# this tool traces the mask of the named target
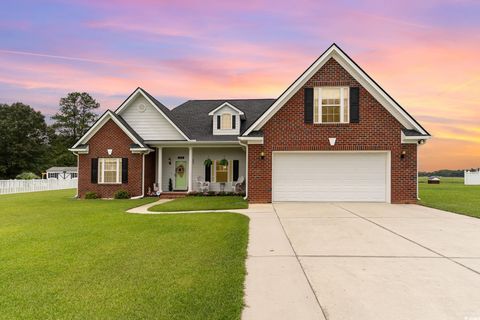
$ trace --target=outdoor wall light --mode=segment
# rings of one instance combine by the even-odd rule
[[[107,151],[108,155],[112,155],[112,151],[114,150],[111,149],[107,149]]]
[[[263,159],[265,158],[265,154],[262,150],[260,153],[260,158]]]
[[[328,137],[330,146],[334,146],[336,143],[336,138],[329,138]]]
[[[423,139],[422,139],[418,141],[418,144],[421,145],[425,144],[425,140]]]
[[[401,156],[400,155],[401,159],[405,158],[406,152],[407,151],[403,150],[402,149]]]
[[[168,160],[168,164],[171,165],[171,158],[169,156]]]

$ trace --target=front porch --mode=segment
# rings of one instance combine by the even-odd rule
[[[150,161],[155,161],[155,169],[153,174],[155,175],[154,184],[147,186],[146,194],[150,191],[158,195],[165,193],[178,193],[179,194],[193,192],[235,192],[235,184],[242,183],[241,191],[245,192],[246,176],[246,153],[245,149],[238,145],[216,146],[183,146],[155,145],[151,146],[155,151],[155,159]],[[211,165],[205,166],[205,160],[211,159]],[[151,177],[145,177],[147,181],[152,181]],[[145,174],[152,174],[148,169]]]

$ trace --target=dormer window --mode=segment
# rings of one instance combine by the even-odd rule
[[[240,128],[242,117],[244,117],[244,112],[227,102],[225,102],[209,113],[210,116],[213,116],[213,135],[240,135]]]
[[[236,125],[236,116],[229,113],[224,113],[224,114],[217,116],[217,129],[222,130],[228,130],[235,129]]]

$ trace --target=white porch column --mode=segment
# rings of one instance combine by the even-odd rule
[[[159,188],[159,192],[162,192],[162,164],[163,166],[162,157],[162,147],[158,147],[157,150],[157,183]]]
[[[192,181],[193,163],[193,149],[190,145],[189,150],[189,156],[188,173],[188,192],[191,192],[192,190]]]

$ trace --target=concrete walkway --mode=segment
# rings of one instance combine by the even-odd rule
[[[244,319],[349,319],[361,320],[382,319],[459,319],[480,320],[480,219],[473,218],[415,205],[397,205],[374,203],[279,203],[273,205],[270,213],[248,214],[252,218],[246,286],[246,307],[243,314]]]
[[[284,230],[280,220],[276,213],[273,204],[251,205],[248,210],[236,210],[250,217],[250,228],[247,264],[247,273],[245,289],[245,307],[241,318],[247,320],[274,319],[278,320],[285,319],[325,319],[322,309],[315,295],[312,287],[302,267],[294,249]]]
[[[270,204],[251,204],[248,209],[217,210],[221,212],[234,212],[247,215],[250,219],[247,267],[245,307],[242,315],[242,319],[324,319],[322,311],[305,274],[283,229],[279,219],[275,212],[274,207]],[[144,214],[171,214],[209,212],[216,212],[216,210],[188,212],[152,212],[147,210],[152,206],[166,202],[171,200],[161,200],[128,210],[129,213]]]
[[[480,219],[473,218],[415,205],[396,205],[375,203],[276,203],[278,204],[250,205],[249,209],[227,210],[247,215],[250,219],[250,229],[245,290],[245,307],[241,318],[248,320],[275,319],[351,319],[360,320],[383,319],[447,319],[480,320]],[[136,213],[150,213],[144,208]]]

